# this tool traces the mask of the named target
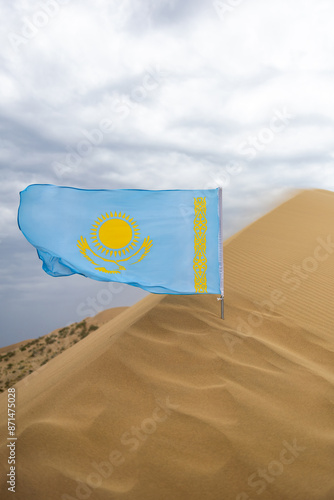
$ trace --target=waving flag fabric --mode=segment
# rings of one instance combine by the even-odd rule
[[[175,294],[222,293],[222,246],[220,221],[221,193],[220,189],[202,190],[173,190],[155,191],[130,189],[112,190],[88,190],[50,185],[31,185],[21,192],[18,219],[19,227],[29,242],[36,248],[45,272],[52,276],[68,276],[76,273],[96,280],[120,282],[139,287],[153,293]]]

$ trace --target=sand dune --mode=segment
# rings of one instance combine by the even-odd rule
[[[72,500],[76,499],[119,500],[334,500],[334,307],[334,249],[332,243],[334,194],[323,191],[307,191],[299,194],[230,239],[225,246],[226,320],[219,318],[220,307],[214,296],[167,296],[151,295],[119,315],[45,365],[44,369],[31,375],[17,384],[17,500]],[[7,472],[6,415],[7,393],[0,395],[1,411],[1,498],[14,498],[7,491],[4,476]]]

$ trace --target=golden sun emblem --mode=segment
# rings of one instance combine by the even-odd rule
[[[131,260],[134,256],[138,258],[135,262],[128,262],[131,264],[135,264],[141,261],[149,252],[153,244],[149,236],[145,238],[139,249],[133,253],[140,239],[140,232],[139,227],[136,221],[125,214],[115,212],[111,212],[101,216],[93,223],[91,231],[91,238],[95,251],[89,246],[83,235],[77,242],[77,246],[86,259],[94,265],[96,270],[106,273],[119,273],[126,268],[124,263]]]
[[[134,248],[139,240],[139,236],[140,232],[137,223],[124,214],[118,213],[113,214],[111,213],[98,219],[92,227],[91,235],[94,246],[98,248],[103,253],[117,256],[117,254],[120,256],[125,254]]]

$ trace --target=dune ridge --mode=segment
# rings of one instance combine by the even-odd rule
[[[334,500],[334,386],[333,291],[334,255],[330,241],[334,203],[334,193],[313,190],[302,192],[230,239],[225,246],[226,321],[220,320],[220,305],[214,296],[149,296],[119,315],[49,362],[40,373],[32,374],[17,384],[17,499],[22,500],[72,500],[76,499],[173,500]],[[12,498],[6,490],[5,480],[7,449],[3,440],[0,447],[1,489],[5,498]],[[0,396],[1,435],[6,435],[6,396],[6,392]]]

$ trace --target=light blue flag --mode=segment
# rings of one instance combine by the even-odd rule
[[[110,190],[88,190],[50,185],[31,185],[21,192],[18,219],[19,227],[29,242],[36,248],[45,272],[52,276],[68,276],[76,273],[96,280],[120,282],[139,287],[153,293],[174,294],[195,294],[200,293],[223,294],[223,272],[221,222],[221,189],[199,190],[176,190],[154,191],[130,189]]]

